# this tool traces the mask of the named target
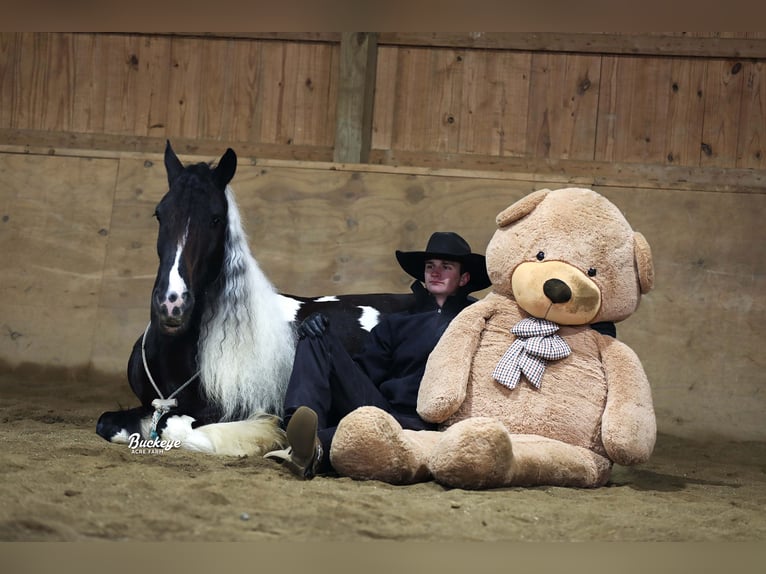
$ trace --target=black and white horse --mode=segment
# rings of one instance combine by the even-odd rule
[[[411,294],[374,294],[311,298],[279,294],[253,258],[230,184],[236,169],[236,154],[228,148],[214,168],[204,162],[184,167],[167,142],[164,160],[170,189],[156,207],[155,215],[159,223],[157,243],[159,266],[151,297],[149,325],[136,342],[128,363],[128,381],[141,406],[103,413],[97,422],[97,433],[110,442],[134,443],[138,438],[145,444],[180,442],[180,447],[210,453],[235,455],[260,454],[284,446],[284,434],[279,426],[283,398],[291,371],[296,341],[295,325],[315,311],[323,311],[351,350],[359,349],[367,332],[376,324],[379,314],[400,310],[413,302]]]

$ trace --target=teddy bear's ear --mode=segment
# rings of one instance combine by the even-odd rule
[[[530,193],[499,213],[496,218],[496,223],[499,228],[504,227],[518,220],[532,212],[536,207],[548,194],[551,190],[547,189],[543,189]]]
[[[654,286],[654,270],[652,254],[649,244],[643,235],[639,232],[634,232],[634,247],[635,259],[637,267],[641,294],[647,294]]]

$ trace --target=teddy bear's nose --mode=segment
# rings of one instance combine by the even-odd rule
[[[563,303],[569,301],[572,296],[571,290],[566,283],[558,279],[553,278],[545,281],[543,288],[544,294],[554,303]]]

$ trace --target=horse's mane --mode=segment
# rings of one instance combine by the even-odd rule
[[[239,420],[263,411],[282,415],[284,394],[292,367],[295,345],[295,336],[292,326],[285,320],[281,311],[276,290],[260,269],[249,248],[247,238],[231,187],[227,186],[228,220],[223,269],[219,278],[220,288],[205,310],[198,347],[198,354],[202,385],[206,395],[222,408],[223,420]]]

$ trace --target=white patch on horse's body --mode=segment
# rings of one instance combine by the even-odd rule
[[[124,444],[128,444],[130,439],[130,435],[127,429],[122,428],[108,440],[113,443]],[[151,435],[152,417],[143,417],[140,421],[140,436],[145,439],[150,437]]]
[[[339,300],[337,296],[321,296],[323,297],[319,297],[314,300],[316,302],[338,302]]]
[[[271,450],[282,447],[285,443],[284,432],[280,428],[276,417],[268,415],[257,415],[245,420],[210,424],[192,428],[193,418],[187,415],[169,417],[165,428],[162,433],[162,440],[169,441],[179,440],[183,449],[210,454],[233,456],[261,456]]]
[[[302,302],[290,297],[279,295],[278,298],[278,303],[283,313],[284,320],[291,322],[295,320],[303,304]]]
[[[208,396],[221,407],[224,421],[238,420],[262,412],[274,412],[281,416],[283,398],[290,375],[295,349],[295,335],[292,325],[284,320],[280,297],[251,254],[232,189],[227,185],[228,220],[223,277],[225,282],[217,299],[208,305],[203,318],[198,355],[203,389]]]
[[[360,306],[358,307],[362,312],[358,320],[361,327],[368,332],[372,330],[379,322],[380,312],[376,309],[370,306]]]
[[[115,434],[109,439],[111,443],[127,444],[129,441],[129,434],[126,429],[122,429]]]

